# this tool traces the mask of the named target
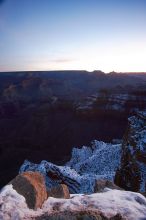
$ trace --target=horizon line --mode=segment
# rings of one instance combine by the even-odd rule
[[[105,74],[116,73],[120,74],[121,73],[126,73],[124,74],[129,73],[130,75],[130,73],[134,74],[137,73],[139,74],[146,73],[146,71],[139,71],[141,72],[135,71],[122,71],[124,72],[120,71],[115,71],[105,72],[101,70],[95,70],[91,71],[83,69],[78,69],[80,70],[76,69],[68,69],[60,70],[62,69],[58,70],[60,69],[56,70],[55,69],[53,70],[19,70],[13,71],[15,70],[9,71],[0,71],[0,73],[23,73],[27,72],[25,73],[30,72],[68,72],[66,71],[71,72],[77,72],[75,71],[85,72],[92,73],[97,72],[101,72]]]

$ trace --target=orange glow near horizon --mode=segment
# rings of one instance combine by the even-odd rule
[[[91,44],[90,46],[84,47],[84,44],[82,47],[73,49],[70,53],[63,52],[58,55],[55,54],[51,57],[47,57],[47,55],[39,56],[39,54],[32,59],[31,57],[24,60],[24,63],[19,65],[18,60],[15,64],[13,60],[13,62],[6,66],[0,66],[0,71],[32,71],[55,70],[85,70],[89,71],[100,70],[107,73],[112,71],[119,72],[146,72],[146,64],[145,60],[146,54],[146,46],[144,46],[144,39],[142,43],[136,42],[121,42],[120,44],[116,41],[114,45],[110,44],[105,45],[101,44],[100,46],[97,44]]]

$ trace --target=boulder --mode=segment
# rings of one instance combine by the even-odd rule
[[[113,182],[108,180],[102,179],[100,179],[96,181],[95,184],[94,189],[94,193],[101,192],[103,192],[105,188],[107,188],[121,190],[121,188],[113,183]]]
[[[38,172],[34,172],[28,171],[30,172],[25,172],[17,176],[8,184],[12,184],[13,188],[20,194],[25,197],[27,205],[30,209],[36,209],[41,207],[44,202],[47,198],[47,194],[44,177]]]
[[[52,197],[59,198],[69,199],[70,197],[70,195],[68,187],[64,184],[59,184],[58,186],[54,187],[53,187],[49,190],[48,190],[47,194],[48,192],[48,197]]]

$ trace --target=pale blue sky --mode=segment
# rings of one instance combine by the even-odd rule
[[[0,71],[41,70],[74,69],[82,69],[89,70],[100,69],[106,72],[113,71],[146,71],[146,63],[145,59],[146,55],[146,0],[4,0],[0,0]]]

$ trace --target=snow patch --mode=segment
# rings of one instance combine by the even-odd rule
[[[71,160],[67,163],[65,164],[75,170],[79,173],[83,175],[84,174],[88,175],[89,174],[101,176],[107,179],[112,180],[113,180],[115,173],[116,170],[120,164],[121,154],[121,144],[111,144],[105,143],[101,141],[93,140],[90,147],[85,147],[84,145],[81,149],[77,148],[73,148]]]
[[[100,211],[107,217],[112,217],[118,213],[119,213],[128,220],[138,220],[145,219],[146,215],[146,198],[139,193],[129,192],[117,190],[113,190],[106,188],[105,192],[101,193],[89,194],[91,195],[72,194],[70,199],[58,199],[50,197],[43,203],[42,209],[38,209],[35,211],[28,208],[25,202],[25,198],[19,194],[13,189],[12,185],[8,185],[4,187],[0,194],[0,220],[26,220],[34,219],[44,214],[49,216],[50,214],[54,214],[57,206],[57,212],[70,211],[72,212],[77,211],[84,211],[91,210],[96,212]]]

